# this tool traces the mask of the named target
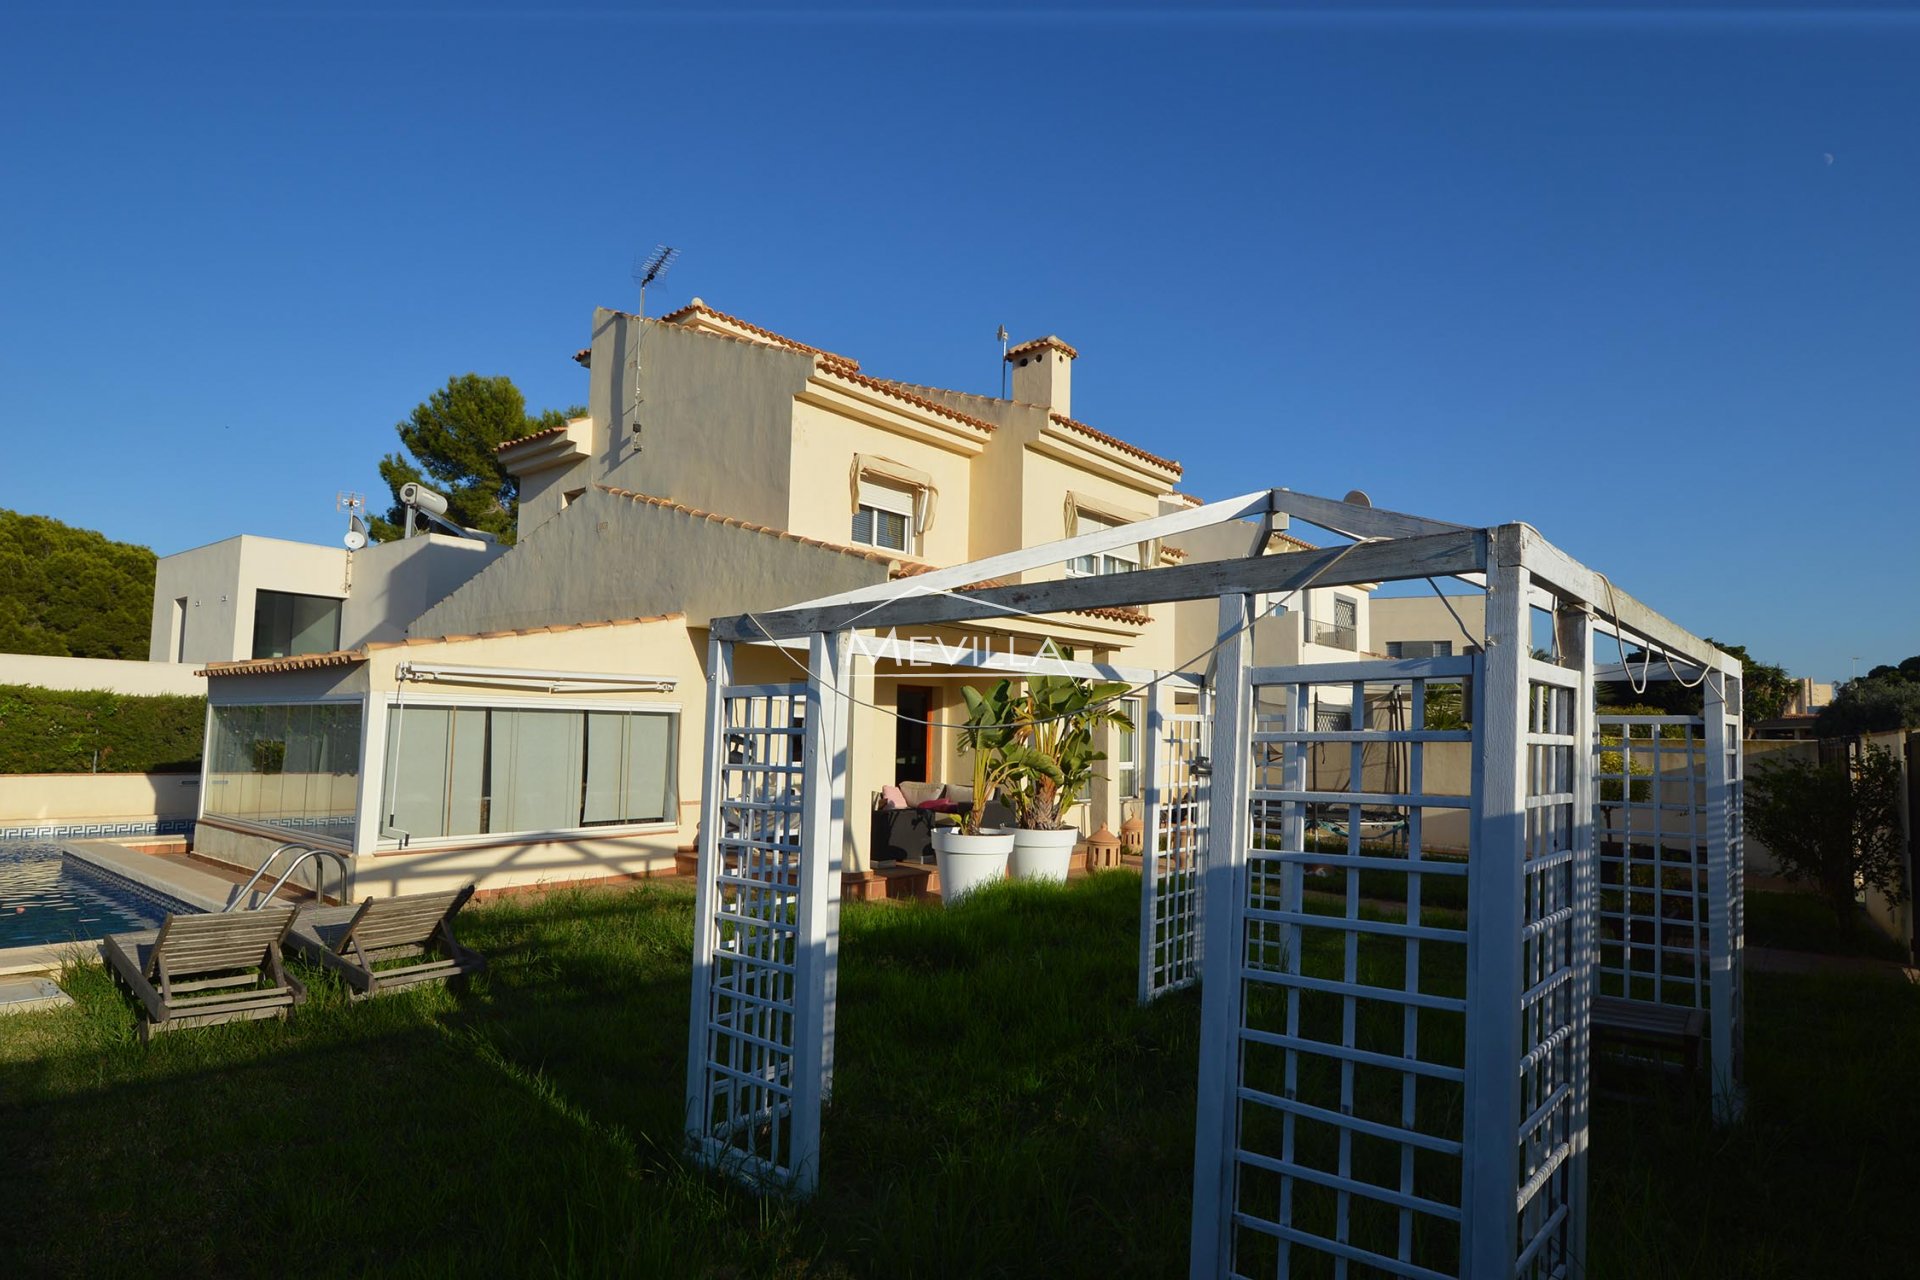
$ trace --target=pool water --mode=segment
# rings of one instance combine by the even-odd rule
[[[0,949],[97,939],[113,933],[156,927],[173,906],[159,896],[109,878],[72,859],[65,858],[56,846],[0,842]]]

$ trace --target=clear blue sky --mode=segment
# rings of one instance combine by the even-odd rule
[[[1077,346],[1075,416],[1186,463],[1188,489],[1212,498],[1271,483],[1336,495],[1361,485],[1381,504],[1476,524],[1522,518],[1684,624],[1821,678],[1920,651],[1920,443],[1920,21],[1899,13],[1700,12],[1678,19],[1615,11],[1549,19],[1502,13],[1015,10],[906,17],[839,7],[806,15],[494,11],[470,5],[403,12],[43,10],[0,17],[0,434],[0,501],[171,552],[240,532],[334,541],[336,489],[381,490],[373,468],[410,406],[459,371],[510,374],[536,408],[584,401],[587,376],[571,362],[596,304],[631,308],[634,254],[664,240],[684,250],[654,310],[692,296],[907,380],[995,391],[1000,322],[1020,338],[1056,331]]]

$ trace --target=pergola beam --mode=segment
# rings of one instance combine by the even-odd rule
[[[1658,613],[1552,544],[1529,525],[1518,525],[1522,559],[1533,578],[1563,597],[1587,602],[1600,616],[1614,620],[1619,630],[1630,632],[1694,666],[1708,666],[1725,673],[1737,675],[1742,671],[1738,660]]]
[[[1465,526],[1399,512],[1278,489],[1273,492],[1273,509],[1336,533],[1357,539],[1418,537],[1465,530]]]
[[[1268,516],[1273,508],[1274,491],[1263,491],[1018,550],[914,576],[903,584],[918,594],[960,589],[982,580],[1018,574],[1063,563],[1080,556],[1096,554],[1253,516]],[[898,596],[904,587],[901,582],[886,582],[804,602],[795,609],[884,600]]]
[[[1424,536],[1236,560],[1213,561],[1120,574],[1064,578],[956,594],[900,595],[897,582],[892,597],[868,602],[804,605],[765,614],[713,619],[710,634],[726,641],[754,642],[824,631],[955,624],[1074,611],[1292,591],[1306,586],[1327,587],[1470,572],[1486,567],[1487,531],[1462,529]],[[990,560],[967,567],[974,581]]]

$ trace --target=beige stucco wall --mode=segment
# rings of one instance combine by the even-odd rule
[[[150,823],[163,819],[192,819],[197,809],[200,778],[195,774],[68,774],[0,775],[0,828],[34,825],[66,825],[122,823]]]
[[[1374,647],[1384,653],[1389,642],[1420,641],[1447,641],[1453,644],[1455,654],[1462,652],[1469,639],[1460,626],[1463,622],[1475,645],[1484,642],[1485,595],[1480,592],[1449,594],[1445,602],[1431,593],[1402,597],[1375,597],[1370,605],[1371,631]],[[1459,615],[1458,623],[1449,611],[1449,604]]]
[[[773,608],[886,580],[886,563],[748,530],[594,489],[531,534],[512,551],[421,617],[410,628],[414,636],[434,636],[683,612],[698,626],[716,615]]]
[[[836,543],[849,543],[854,505],[852,466],[855,455],[877,455],[931,475],[937,496],[933,521],[924,538],[913,547],[912,557],[938,564],[958,564],[970,559],[971,454],[978,448],[957,439],[940,443],[890,430],[876,421],[851,418],[812,403],[794,404],[792,426],[794,446],[790,461],[788,529],[802,535]]]
[[[812,358],[799,352],[699,333],[656,320],[643,320],[602,309],[595,313],[589,412],[596,425],[605,424],[593,474],[616,486],[775,527],[785,527],[792,446],[792,404],[813,368]],[[634,398],[635,340],[639,345],[639,402]],[[641,432],[632,431],[637,412]]]
[[[201,696],[206,690],[206,678],[196,675],[197,665],[152,661],[79,658],[18,654],[0,654],[0,685],[25,685],[57,690],[104,691],[130,695],[176,694]]]

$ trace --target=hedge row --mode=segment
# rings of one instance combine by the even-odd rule
[[[181,695],[124,695],[106,692],[72,692],[29,686],[0,685],[0,774],[75,773],[97,771],[103,773],[193,772],[199,769],[206,712],[205,697]]]

